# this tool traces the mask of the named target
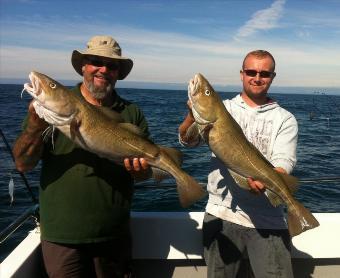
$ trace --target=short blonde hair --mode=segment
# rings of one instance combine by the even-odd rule
[[[246,59],[251,56],[255,56],[256,58],[261,59],[268,57],[270,57],[272,59],[273,63],[273,70],[274,72],[276,63],[274,58],[271,53],[265,50],[255,50],[250,52],[245,56],[245,57],[243,61],[242,68],[243,70],[244,68]]]

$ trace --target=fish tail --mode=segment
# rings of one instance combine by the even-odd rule
[[[170,150],[166,148],[161,148],[158,163],[158,167],[168,172],[175,178],[177,185],[177,189],[180,203],[182,207],[188,207],[206,195],[206,191],[200,186],[196,180],[180,168],[181,160],[181,155],[178,151],[174,150]]]
[[[288,207],[288,228],[289,232],[292,237],[310,229],[312,229],[319,226],[320,224],[308,209],[304,207],[301,203],[300,203],[296,201]]]
[[[206,195],[206,191],[201,187],[195,179],[184,172],[179,176],[181,177],[176,178],[177,185],[177,189],[181,206],[185,208],[188,207]]]

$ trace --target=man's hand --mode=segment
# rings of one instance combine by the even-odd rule
[[[251,192],[258,194],[264,193],[266,189],[264,184],[262,182],[255,180],[251,178],[247,178],[248,183],[251,189]],[[280,167],[277,167],[273,169],[280,173],[287,173],[284,169]]]
[[[129,158],[125,158],[127,159],[124,159],[124,165],[127,171],[133,176],[135,180],[143,180],[149,177],[150,166],[144,158],[135,158],[131,160]]]
[[[29,133],[34,133],[38,131],[43,131],[48,127],[48,123],[41,119],[36,113],[33,105],[33,101],[29,104],[28,111],[28,119],[26,131]]]
[[[265,185],[259,181],[255,180],[251,178],[247,178],[248,183],[251,189],[251,192],[258,194],[265,192]]]

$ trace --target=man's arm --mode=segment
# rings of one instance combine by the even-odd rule
[[[179,138],[179,142],[183,145],[189,147],[194,147],[198,146],[201,142],[202,140],[198,127],[195,123],[195,121],[194,117],[192,113],[191,103],[188,99],[187,105],[189,110],[187,115],[183,122],[180,125],[178,129]]]
[[[289,175],[292,171],[296,164],[297,160],[296,154],[298,137],[298,124],[294,116],[291,115],[285,119],[285,120],[282,124],[274,142],[273,149],[270,161],[275,167],[282,167]]]
[[[298,133],[298,125],[295,117],[292,115],[283,122],[283,123],[279,133],[276,138],[271,159],[271,163],[275,166],[275,170],[281,173],[289,174],[293,169],[296,163],[296,153]],[[259,181],[255,181],[251,178],[248,178],[248,183],[251,188],[252,192],[260,193],[265,191],[265,185]]]
[[[37,164],[41,157],[43,149],[43,141],[42,134],[44,130],[48,127],[47,123],[41,119],[39,117],[35,112],[33,105],[30,102],[28,113],[27,125],[24,131],[20,135],[17,139],[14,145],[13,150],[13,154],[15,159],[15,163],[16,167],[19,172],[25,172],[34,168]]]

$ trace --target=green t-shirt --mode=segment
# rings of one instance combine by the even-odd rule
[[[80,148],[60,132],[56,132],[54,139],[54,148],[50,142],[46,144],[42,158],[42,164],[40,186],[40,211],[41,239],[61,243],[86,243],[99,242],[121,237],[127,236],[129,232],[130,209],[133,190],[133,180],[130,174],[123,167]],[[112,109],[120,113],[125,121],[139,126],[146,136],[149,136],[147,123],[142,112],[136,105],[128,102],[117,95]],[[80,84],[71,91],[80,95]]]

